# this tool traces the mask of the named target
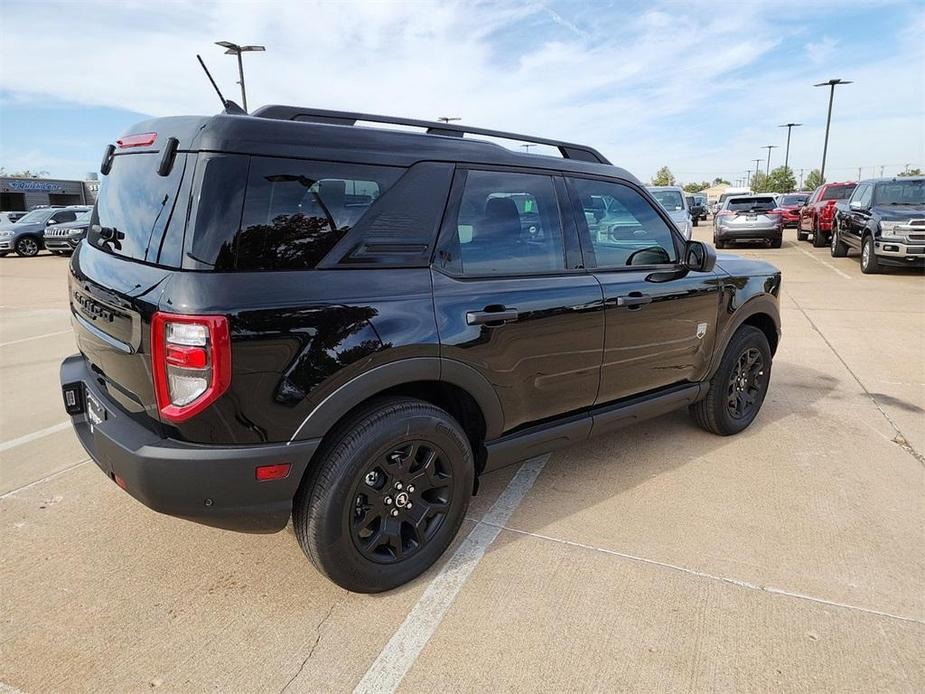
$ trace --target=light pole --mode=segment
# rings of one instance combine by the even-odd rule
[[[248,111],[244,77],[242,55],[243,52],[262,52],[266,50],[264,46],[252,45],[241,46],[227,41],[220,41],[215,44],[226,48],[225,54],[236,55],[239,72],[239,83],[241,88],[242,102],[242,106],[245,112]]]
[[[769,176],[770,166],[770,162],[771,150],[774,148],[779,148],[778,146],[772,145],[769,145],[761,147],[769,150],[766,166],[766,176]]]
[[[816,87],[830,86],[830,95],[829,99],[827,120],[825,136],[822,163],[820,174],[820,178],[825,182],[825,168],[832,110],[835,86],[843,84],[849,84],[853,81],[848,81],[837,78],[813,85]]]
[[[755,174],[754,174],[756,177],[759,170],[759,165],[761,160],[763,159],[757,158],[754,161],[756,165]]]
[[[799,123],[788,123],[778,126],[781,127],[786,127],[788,130],[787,141],[785,153],[785,168],[789,167],[789,150],[791,138],[791,132],[793,127],[800,127],[803,125]]]

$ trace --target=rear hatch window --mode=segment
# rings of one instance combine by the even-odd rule
[[[749,198],[740,198],[732,199],[728,201],[727,209],[734,212],[765,212],[775,209],[775,202],[773,198],[769,197],[751,197]]]
[[[168,176],[161,176],[156,172],[162,154],[153,152],[147,153],[118,154],[113,157],[111,170],[102,178],[96,207],[91,220],[87,242],[94,247],[122,258],[154,264],[158,263],[162,237],[174,212],[187,155],[178,155]]]
[[[803,195],[786,195],[781,198],[780,203],[781,206],[794,206],[806,204],[805,203],[808,197],[809,196]]]
[[[820,199],[823,200],[840,200],[849,198],[856,186],[853,184],[848,185],[829,186],[823,193]]]

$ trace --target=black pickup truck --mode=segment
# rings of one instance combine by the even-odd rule
[[[286,106],[265,106],[249,116],[233,108],[213,117],[160,118],[140,123],[105,149],[100,190],[86,239],[77,246],[70,263],[69,296],[79,352],[61,364],[62,397],[80,441],[109,479],[156,511],[227,529],[278,532],[292,518],[299,545],[319,570],[346,589],[368,592],[390,589],[416,577],[440,557],[460,527],[480,477],[494,469],[685,406],[700,426],[719,435],[737,434],[751,424],[765,400],[780,334],[780,271],[765,262],[716,255],[711,246],[686,239],[639,181],[589,146],[456,125]],[[513,151],[478,137],[489,136],[552,145],[562,158]],[[407,129],[355,127],[357,122],[403,125]]]
[[[832,257],[845,257],[851,248],[860,251],[862,273],[877,274],[884,266],[925,268],[925,177],[897,177],[860,181],[849,200],[837,202],[834,212],[830,249]]]

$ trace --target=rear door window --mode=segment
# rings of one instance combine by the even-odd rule
[[[439,253],[438,264],[452,274],[465,275],[505,275],[534,274],[565,271],[566,265],[563,231],[554,182],[551,176],[502,171],[487,171],[471,170],[466,173],[465,185],[454,224],[450,228]]]
[[[103,177],[87,238],[88,243],[109,253],[130,259],[156,263],[161,236],[172,215],[184,169],[184,158],[178,156],[168,176],[162,177],[156,173],[161,156],[158,152],[114,155],[110,172]]]
[[[401,168],[253,157],[251,162],[240,228],[215,249],[214,265],[216,269],[249,271],[268,270],[311,269],[362,219],[378,199],[405,171]],[[194,254],[202,260],[194,244]]]
[[[849,185],[837,185],[829,186],[823,193],[820,199],[823,200],[836,200],[847,199],[850,197],[856,186],[853,184]]]
[[[727,205],[727,209],[734,212],[747,211],[752,211],[761,212],[773,210],[776,206],[775,201],[772,197],[751,197],[749,198],[740,198],[730,199]]]

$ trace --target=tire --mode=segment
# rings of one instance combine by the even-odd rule
[[[714,240],[714,244],[715,248],[720,249],[724,249],[726,246],[725,242],[720,240]]]
[[[800,241],[806,241],[808,238],[808,233],[804,231],[798,227],[797,232],[797,240]]]
[[[692,225],[696,228],[699,224],[699,216],[698,218],[694,218],[692,221]]]
[[[820,248],[827,246],[828,241],[824,234],[821,231],[819,227],[818,220],[814,220],[813,225],[813,236],[812,243],[813,247]]]
[[[37,255],[41,248],[40,244],[36,238],[32,236],[23,236],[15,243],[15,249],[18,256],[25,257],[33,257]]]
[[[412,580],[433,565],[453,540],[465,516],[474,484],[474,462],[470,444],[459,423],[443,410],[427,402],[408,398],[384,398],[375,400],[333,430],[313,464],[313,472],[302,483],[293,503],[293,520],[296,537],[304,553],[319,571],[344,589],[371,594],[391,589]],[[415,533],[415,523],[423,527]]]
[[[782,239],[772,239],[770,243],[770,247],[774,249],[780,249],[782,246]]]
[[[4,257],[8,255],[9,253],[9,251],[0,251],[0,257]]]
[[[690,413],[700,427],[716,435],[727,436],[741,432],[753,422],[762,405],[770,382],[772,359],[769,345],[766,337],[762,331],[752,326],[744,325],[736,331],[725,350],[719,367],[709,382],[709,389],[706,397],[690,406]],[[739,390],[742,382],[734,378],[756,353],[761,362],[752,362],[746,369],[746,390]],[[749,405],[739,410],[740,405]]]
[[[881,268],[878,258],[874,250],[874,244],[872,235],[868,234],[864,238],[862,242],[861,257],[861,269],[863,274],[880,274]]]
[[[830,246],[830,255],[835,258],[847,257],[848,247],[840,238],[837,227],[834,227],[831,237]]]

